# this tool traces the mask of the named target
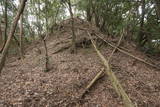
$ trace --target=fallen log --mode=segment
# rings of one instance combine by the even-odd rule
[[[83,98],[86,93],[94,84],[101,76],[103,74],[104,70],[101,70],[94,78],[89,84],[86,88],[82,95]],[[124,33],[123,35],[124,31],[123,31],[116,47],[117,48],[114,48],[108,59],[108,61],[109,63],[113,55],[117,49],[118,46],[119,48],[119,44],[120,46]]]
[[[94,48],[97,53],[97,54],[100,58],[104,65],[106,69],[105,72],[108,76],[115,90],[119,96],[121,96],[125,106],[128,107],[134,107],[134,106],[131,101],[130,99],[122,87],[120,83],[113,72],[112,73],[112,69],[110,67],[109,63],[105,58],[100,52],[97,48],[93,40],[92,39],[92,38],[89,32],[88,33],[89,37],[90,36],[92,44]]]

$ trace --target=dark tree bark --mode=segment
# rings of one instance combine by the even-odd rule
[[[141,42],[144,40],[144,31],[143,33],[144,29],[144,24],[145,10],[145,0],[141,0],[142,4],[142,13],[140,21],[140,27],[138,35],[138,46],[142,47],[142,46],[145,44]]]
[[[69,10],[72,21],[72,28],[71,26],[72,34],[72,42],[71,53],[76,53],[76,37],[74,27],[74,21],[72,9],[71,2],[72,1],[68,0],[68,2]]]
[[[2,56],[0,62],[0,74],[5,64],[5,61],[8,50],[11,42],[11,40],[14,35],[17,25],[18,22],[20,18],[21,14],[22,14],[25,7],[25,5],[27,1],[28,0],[23,0],[20,5],[20,7],[18,11],[16,16],[15,17],[13,21],[13,24],[11,25],[11,29],[6,43],[2,52]]]

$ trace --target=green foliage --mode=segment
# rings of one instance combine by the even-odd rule
[[[113,36],[119,36],[123,28],[127,29],[126,28],[130,25],[130,31],[132,34],[131,36],[132,40],[136,41],[138,37],[140,26],[140,20],[142,16],[141,9],[141,7],[142,3],[135,0],[129,2],[125,0],[71,0],[74,14],[74,16],[78,16],[87,19],[87,13],[91,16],[92,20],[91,22],[96,24],[100,29],[103,29],[103,32]],[[68,18],[67,8],[69,8],[63,3],[67,0],[28,0],[27,6],[24,13],[24,21],[25,35],[27,38],[34,34],[38,35],[40,33],[50,32],[51,28],[55,25],[60,22],[64,19]],[[160,44],[159,42],[160,38],[160,21],[158,21],[158,16],[157,14],[158,12],[156,8],[156,4],[154,1],[148,0],[144,0],[146,1],[145,6],[145,14],[143,30],[145,37],[146,38],[147,38],[146,42],[143,47],[148,48],[150,48],[150,50],[159,50]],[[14,16],[17,11],[18,6],[16,5],[15,0],[9,1],[11,0],[8,0],[8,14],[9,26],[12,21]],[[3,12],[4,10],[4,0],[1,0],[0,3],[2,11]],[[2,13],[0,14],[1,20],[4,14]],[[157,42],[152,42],[155,41]]]
[[[87,8],[91,7],[90,8],[92,12],[92,19],[96,18],[95,17],[95,13],[99,18],[101,20],[97,23],[103,24],[102,23],[101,21],[105,20],[105,25],[103,29],[105,29],[104,31],[108,32],[108,34],[113,35],[117,35],[119,36],[122,29],[126,28],[129,26],[131,26],[132,40],[135,40],[136,42],[138,35],[137,37],[140,27],[140,19],[142,14],[141,13],[141,6],[142,4],[143,3],[132,0],[134,1],[129,2],[122,0],[91,0],[93,1],[87,0],[80,0],[77,8],[81,11],[86,11],[87,14]],[[160,34],[160,21],[158,21],[156,8],[155,5],[156,5],[155,2],[148,0],[146,0],[145,5],[145,12],[144,25],[143,30],[146,43],[144,44],[144,48],[149,48],[149,49],[153,54],[155,51],[158,52],[160,45],[159,46]],[[152,42],[155,41],[157,42]]]

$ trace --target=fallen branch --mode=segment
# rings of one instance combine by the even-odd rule
[[[143,63],[148,65],[152,67],[158,69],[156,70],[160,70],[160,67],[159,67],[144,60],[131,54],[132,53],[129,53],[117,47],[117,50],[135,59],[141,62],[143,62]],[[109,45],[114,48],[116,48],[116,46],[110,43],[106,40],[105,40],[100,36],[96,34],[96,36],[103,40],[105,42]]]
[[[103,75],[102,75],[104,71],[104,69],[99,72],[98,73],[87,86],[83,93],[82,93],[81,97],[82,99],[85,95],[93,85],[93,83],[94,85],[96,81],[101,77],[103,77]]]
[[[148,62],[138,57],[137,57],[126,51],[127,50],[122,47],[118,48],[120,47],[117,47],[117,50],[135,59],[141,62],[143,62],[143,63],[148,65],[152,67],[158,69],[156,70],[160,70],[160,67],[158,66]],[[111,47],[116,48],[116,46],[110,43],[106,40],[105,41],[102,37],[95,33],[97,37],[98,37],[111,46]],[[88,31],[86,28],[75,27],[75,28],[83,30]]]
[[[82,95],[83,98],[86,93],[94,84],[101,76],[102,75],[104,70],[103,70],[99,72],[93,79],[86,88]],[[123,35],[124,31],[123,31],[117,45],[112,52],[108,59],[108,63],[110,61],[113,55],[117,49],[117,46],[118,48],[122,40],[124,33]]]
[[[125,106],[128,107],[134,107],[134,106],[131,101],[130,99],[122,87],[115,75],[112,71],[112,69],[110,67],[109,63],[105,58],[100,52],[97,48],[93,40],[92,39],[92,38],[89,32],[88,33],[89,37],[90,36],[92,44],[93,45],[95,50],[97,53],[97,54],[100,58],[106,68],[105,72],[108,76],[114,88],[119,96],[121,96]]]

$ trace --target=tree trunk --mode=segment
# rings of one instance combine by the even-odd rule
[[[7,9],[8,5],[7,0],[5,0],[5,29],[4,33],[5,39],[5,44],[7,40],[7,32],[8,22],[8,18],[7,13],[8,15]]]
[[[98,27],[99,29],[100,25],[100,20],[97,12],[95,12],[95,21],[96,27]]]
[[[160,19],[160,0],[155,0],[156,5],[156,9],[158,18],[159,21]]]
[[[20,38],[19,36],[20,46],[20,55],[21,59],[24,58],[23,54],[24,56],[23,45],[23,37],[24,39],[23,30],[23,12],[20,17],[20,36],[19,34]],[[21,0],[18,1],[21,3]]]
[[[46,38],[49,36],[49,32],[48,19],[48,10],[47,12],[48,8],[48,4],[47,0],[45,0],[45,14],[46,28],[46,35],[44,39],[43,37],[43,41],[45,50],[45,62],[46,60],[45,65],[45,72],[48,72],[49,70],[49,61],[48,50],[46,42]]]
[[[48,50],[46,42],[46,38],[43,39],[43,40],[45,51],[45,72],[48,72],[49,70],[49,61]],[[47,33],[46,36],[47,38]]]
[[[2,52],[3,50],[7,40],[7,34],[8,22],[8,18],[7,13],[8,15],[7,9],[8,5],[7,0],[5,0],[4,4],[5,4],[4,16],[5,22],[4,36],[4,43],[1,50]]]
[[[1,24],[0,27],[0,53],[2,52],[3,44],[3,40],[2,35]]]
[[[87,17],[87,21],[91,22],[92,18],[91,9],[92,5],[91,7],[92,3],[92,1],[90,0],[88,0],[88,5],[86,11]]]
[[[74,29],[74,21],[72,9],[71,5],[71,1],[69,0],[68,1],[69,10],[72,21],[72,28],[71,26],[72,34],[72,44],[71,53],[75,53],[76,51],[76,37]]]
[[[11,25],[11,29],[6,43],[2,52],[2,56],[0,62],[0,74],[5,64],[6,55],[8,51],[11,41],[11,40],[14,35],[17,25],[18,22],[20,18],[20,16],[23,12],[25,5],[25,4],[27,1],[28,0],[23,0],[20,5],[20,7],[18,11],[16,16],[15,17],[13,21],[13,24]]]
[[[45,23],[46,27],[46,33],[48,34],[49,33],[48,30],[49,29],[48,22],[48,5],[46,4],[48,4],[47,0],[45,0],[45,19],[46,25]]]
[[[40,0],[38,0],[38,10],[37,14],[36,18],[37,16],[38,29],[38,36],[42,35],[41,34],[41,28],[40,15],[40,4],[41,6]]]
[[[142,2],[142,15],[140,21],[140,27],[138,35],[138,46],[142,47],[144,44],[142,43],[144,36],[143,38],[144,34],[143,32],[144,28],[144,23],[145,9],[145,0],[140,1]]]
[[[105,32],[105,27],[106,21],[103,17],[103,22],[101,26],[100,25],[100,30],[101,32]]]

